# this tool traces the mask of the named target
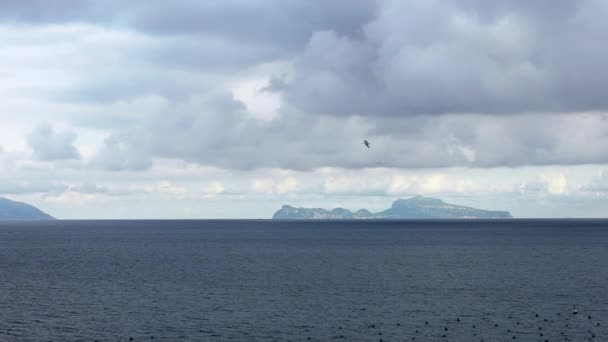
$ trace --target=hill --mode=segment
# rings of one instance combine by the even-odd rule
[[[40,210],[35,207],[25,203],[9,200],[5,198],[0,198],[0,220],[51,220],[55,218],[47,214]]]
[[[377,213],[371,213],[370,211],[363,209],[354,212],[341,208],[337,208],[332,210],[328,210],[317,208],[296,208],[291,206],[285,205],[273,215],[273,219],[471,219],[512,218],[512,215],[507,211],[492,211],[457,205],[447,203],[439,199],[421,196],[417,196],[407,199],[400,199],[394,202],[390,208]]]

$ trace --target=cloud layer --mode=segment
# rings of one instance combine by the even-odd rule
[[[105,196],[155,192],[185,196],[171,176],[183,167],[219,170],[236,174],[232,181],[210,179],[199,185],[207,199],[240,194],[235,183],[258,195],[323,194],[334,196],[380,194],[384,196],[403,194],[387,181],[376,187],[349,188],[343,177],[353,171],[386,170],[377,177],[389,177],[390,172],[420,170],[427,178],[452,167],[485,171],[483,178],[491,178],[495,168],[551,167],[556,169],[608,163],[608,67],[604,60],[608,52],[603,41],[608,34],[608,5],[602,0],[483,1],[479,0],[358,0],[342,2],[284,0],[174,1],[43,1],[10,1],[0,3],[0,38],[5,45],[0,73],[1,125],[0,156],[4,194],[49,193],[77,196]],[[520,188],[503,194],[542,192],[555,197],[567,192],[559,181],[523,176]],[[342,172],[330,180],[303,182],[288,177],[270,181],[263,174],[271,170],[319,175],[329,168]],[[590,173],[575,191],[589,195],[604,184]],[[52,169],[56,178],[38,184],[28,179]],[[119,189],[135,179],[146,179],[137,189]],[[412,184],[408,193],[431,189]],[[363,138],[373,142],[370,150],[361,145]],[[473,181],[470,190],[480,186]]]
[[[608,11],[605,1],[556,1],[535,3],[495,1],[490,4],[478,1],[386,1],[381,3],[378,15],[363,27],[364,35],[355,39],[332,31],[318,31],[313,34],[302,54],[297,57],[294,79],[286,85],[289,100],[308,111],[341,115],[369,115],[373,116],[460,113],[501,114],[572,112],[605,110],[608,106],[608,95],[602,86],[608,79],[608,70],[602,60],[605,49],[599,42],[608,29],[608,25],[602,18]]]

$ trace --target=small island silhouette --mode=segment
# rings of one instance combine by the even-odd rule
[[[438,199],[418,195],[408,199],[399,199],[394,202],[390,208],[377,213],[373,213],[365,209],[361,209],[355,212],[342,208],[337,208],[330,210],[318,208],[297,208],[287,205],[285,205],[273,215],[273,219],[492,219],[513,218],[509,211],[494,211],[478,209],[470,207],[450,204]]]

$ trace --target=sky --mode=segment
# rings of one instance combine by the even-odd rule
[[[0,196],[30,203],[61,219],[96,218],[269,218],[283,204],[312,207],[383,210],[397,199],[419,194],[485,209],[508,210],[516,217],[605,217],[608,207],[608,47],[608,2],[604,0],[350,0],[346,1],[274,0],[169,1],[3,0],[0,5]],[[362,144],[364,138],[372,142],[369,149]]]

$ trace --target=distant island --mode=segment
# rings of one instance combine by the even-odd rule
[[[394,202],[391,208],[385,210],[377,213],[373,213],[365,209],[361,209],[355,212],[342,208],[336,208],[332,210],[328,210],[317,208],[297,208],[287,205],[285,205],[273,215],[273,219],[372,219],[480,219],[513,218],[509,211],[492,211],[457,205],[447,203],[439,199],[421,196],[416,196],[408,199],[400,199]]]
[[[25,203],[9,200],[5,198],[0,197],[0,220],[53,220],[54,218],[35,207]]]

